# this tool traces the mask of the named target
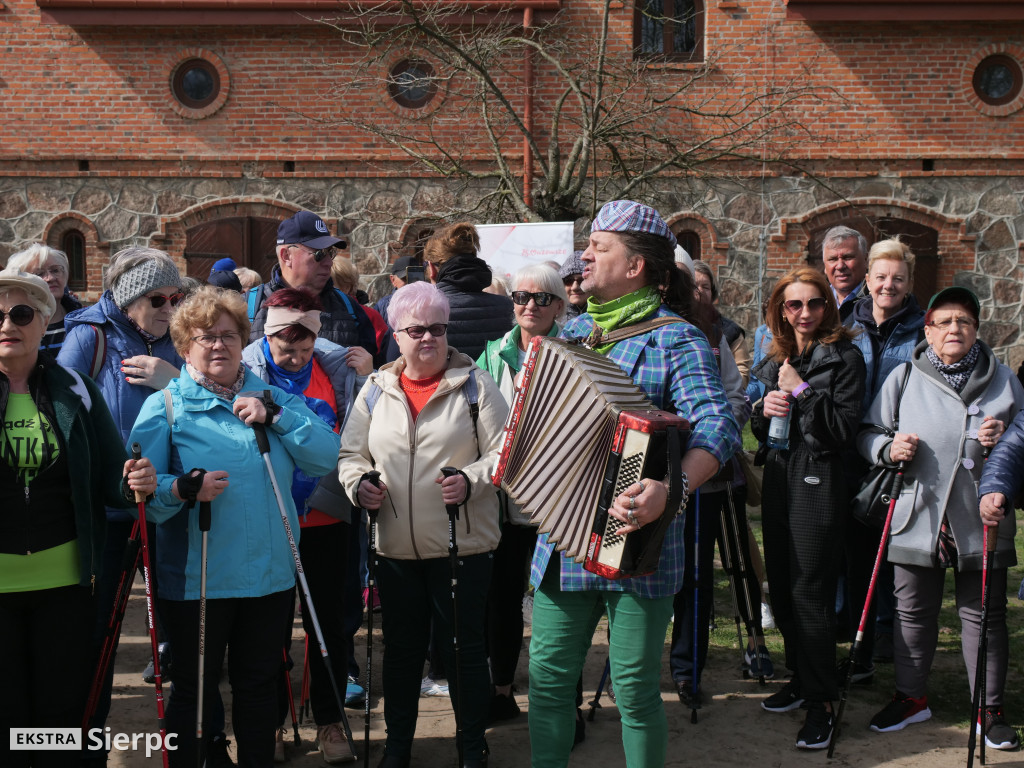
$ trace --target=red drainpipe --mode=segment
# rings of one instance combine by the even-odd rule
[[[533,130],[533,98],[534,78],[532,49],[527,47],[524,53],[524,66],[526,82],[526,87],[524,111],[524,123],[526,131],[531,135]],[[529,141],[524,137],[523,144],[523,198],[526,206],[532,206],[533,159]],[[530,6],[523,10],[523,19],[524,35],[529,34],[533,19],[533,10]]]

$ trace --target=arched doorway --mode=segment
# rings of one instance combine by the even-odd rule
[[[264,281],[269,280],[272,269],[276,262],[276,233],[281,220],[256,216],[237,216],[217,219],[200,223],[187,229],[184,254],[188,275],[205,281],[213,264],[219,259],[231,257],[239,267],[244,266],[259,272]]]
[[[865,236],[869,248],[877,241],[897,236],[915,253],[913,293],[921,306],[926,307],[929,299],[936,293],[939,282],[939,231],[922,223],[890,215],[871,217],[861,215],[846,218],[840,223],[856,230]],[[835,226],[835,221],[812,228],[807,246],[807,263],[818,269],[822,269],[822,241],[828,230]]]

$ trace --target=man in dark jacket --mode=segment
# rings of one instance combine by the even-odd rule
[[[252,324],[249,342],[263,338],[267,310],[262,306],[265,299],[277,290],[288,287],[300,289],[319,296],[322,305],[320,337],[346,347],[361,346],[372,355],[378,353],[373,326],[364,310],[354,301],[334,289],[331,279],[331,266],[336,250],[347,246],[346,241],[330,234],[327,226],[319,216],[307,211],[300,211],[279,225],[277,239],[278,264],[273,270],[270,282],[251,289],[246,295]]]
[[[854,305],[858,299],[868,295],[865,282],[868,250],[866,238],[859,232],[849,227],[839,225],[828,230],[822,242],[822,254],[825,275],[831,287],[840,312],[840,319],[845,322],[853,311]]]

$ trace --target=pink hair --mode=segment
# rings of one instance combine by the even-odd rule
[[[400,330],[399,323],[407,318],[419,316],[427,310],[440,310],[443,315],[444,322],[448,322],[450,310],[448,299],[443,292],[436,288],[433,284],[423,281],[417,281],[403,286],[396,291],[387,307],[388,323],[394,331]]]

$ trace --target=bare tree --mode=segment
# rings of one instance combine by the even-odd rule
[[[557,221],[592,216],[596,205],[616,195],[655,201],[669,179],[721,177],[736,168],[785,163],[789,149],[815,140],[806,123],[809,109],[829,109],[835,94],[814,84],[810,67],[781,79],[756,60],[739,76],[729,76],[719,62],[733,50],[718,49],[699,63],[677,68],[657,59],[634,57],[633,42],[614,32],[612,0],[574,4],[531,25],[520,10],[496,10],[471,3],[392,0],[371,8],[364,4],[345,7],[344,20],[329,21],[357,54],[330,63],[337,104],[355,103],[349,96],[390,89],[392,93],[435,97],[414,119],[346,110],[333,119],[403,152],[422,170],[488,190],[476,197],[478,215],[489,220]],[[647,15],[655,29],[671,20]],[[396,62],[411,60],[414,66],[395,69]]]

